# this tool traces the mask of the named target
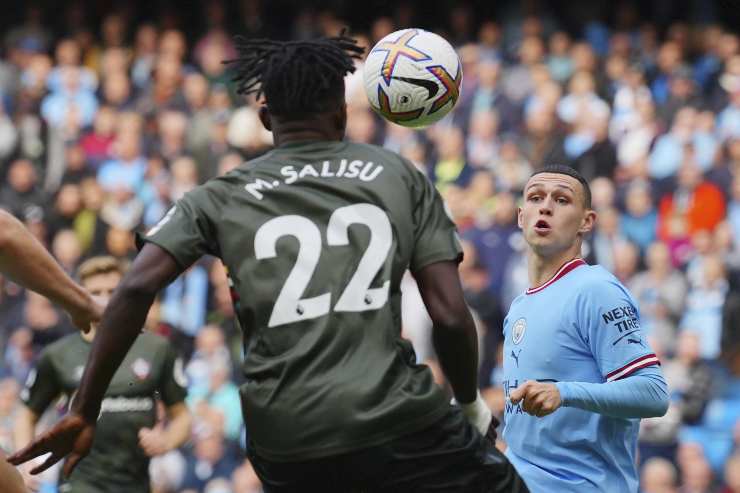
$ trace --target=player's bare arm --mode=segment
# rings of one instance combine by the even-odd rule
[[[0,271],[18,283],[47,297],[53,302],[58,304],[68,312],[73,322],[80,330],[89,331],[91,323],[98,322],[103,311],[85,290],[73,281],[46,250],[26,229],[21,222],[5,211],[0,211]]]
[[[39,437],[27,447],[9,458],[10,463],[17,465],[50,452],[51,456],[42,464],[32,470],[32,474],[39,474],[69,454],[64,469],[64,475],[68,476],[80,460],[89,452],[102,400],[110,381],[139,334],[156,293],[180,274],[182,270],[168,253],[156,245],[147,244],[136,258],[108,305],[94,341],[89,359],[76,397],[71,405],[69,414],[50,430]]]
[[[18,472],[5,461],[5,457],[2,451],[0,449],[0,491],[7,493],[25,493],[26,491],[23,480]]]
[[[478,345],[475,325],[464,298],[456,263],[451,261],[433,263],[424,267],[414,274],[422,297],[433,323],[433,343],[439,357],[442,368],[452,387],[455,397],[459,402],[466,403],[474,401],[477,393],[477,375]]]
[[[465,301],[456,262],[444,261],[427,265],[414,274],[418,284],[425,305],[433,322],[432,340],[444,373],[451,385],[456,399],[462,406],[463,410],[470,421],[482,434],[486,434],[492,419],[491,413],[478,393],[477,382],[478,356],[478,343],[475,324]]]
[[[181,446],[189,439],[192,422],[192,417],[187,407],[184,403],[181,402],[170,406],[166,409],[167,419],[167,425],[158,424],[152,428],[142,428],[139,432],[139,443],[141,447],[149,457],[153,457],[162,455]]]

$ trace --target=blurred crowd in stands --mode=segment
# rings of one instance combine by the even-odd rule
[[[426,27],[446,36],[458,49],[465,75],[457,108],[439,124],[419,132],[384,122],[369,108],[362,83],[362,62],[347,80],[348,139],[381,145],[402,154],[427,174],[443,195],[464,239],[465,259],[460,268],[466,293],[481,330],[481,385],[494,412],[503,413],[500,342],[503,318],[512,299],[527,288],[525,246],[517,224],[517,205],[529,174],[548,163],[570,164],[591,182],[598,222],[583,251],[584,258],[612,270],[638,300],[644,331],[661,359],[673,401],[666,416],[642,422],[639,450],[642,490],[646,493],[740,492],[740,30],[712,17],[672,23],[641,18],[633,4],[622,2],[610,22],[591,21],[564,28],[556,13],[545,9],[488,18],[467,7],[452,7],[443,25],[426,25],[418,4],[405,4],[352,32],[365,47],[401,27]],[[194,33],[180,27],[176,13],[141,21],[123,6],[105,11],[96,25],[86,18],[83,2],[72,2],[55,12],[28,4],[24,20],[3,33],[0,63],[0,206],[19,217],[70,274],[87,257],[106,253],[125,260],[135,257],[134,234],[154,225],[175,201],[197,185],[269,150],[273,140],[257,119],[257,101],[236,96],[223,61],[235,56],[232,35],[260,36],[271,32],[261,13],[267,2],[251,0],[236,3],[205,2],[200,6],[204,28]],[[147,320],[147,328],[171,339],[187,359],[188,403],[196,418],[191,443],[152,462],[152,476],[156,492],[255,493],[262,490],[244,455],[244,434],[238,392],[242,341],[221,263],[205,257],[161,293]],[[12,427],[21,388],[42,347],[73,330],[63,314],[44,298],[0,280],[0,446],[12,451]],[[414,342],[419,360],[428,363],[444,385],[430,342],[430,324],[411,276],[404,279],[404,335]],[[299,2],[286,34],[296,39],[337,32],[348,22],[332,10],[308,10]],[[50,29],[50,17],[64,18],[63,29]],[[55,492],[52,471],[44,490]],[[56,408],[46,419],[53,422],[62,411]]]

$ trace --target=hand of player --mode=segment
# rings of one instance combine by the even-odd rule
[[[475,401],[465,404],[459,404],[463,413],[468,420],[482,435],[487,436],[489,433],[490,426],[493,420],[492,412],[479,392],[478,393]]]
[[[87,305],[84,307],[70,307],[66,308],[67,313],[75,326],[84,333],[90,331],[94,324],[100,321],[105,307],[90,296]]]
[[[166,439],[163,428],[160,424],[152,428],[144,428],[140,429],[138,434],[140,446],[147,456],[152,457],[162,455],[168,452],[169,450],[166,443]]]
[[[18,467],[18,471],[19,471],[22,477],[25,487],[30,491],[34,493],[40,490],[40,482],[38,478],[34,476],[30,472],[34,465],[33,463],[26,463]]]
[[[8,462],[17,466],[40,456],[51,453],[44,463],[31,469],[30,473],[34,475],[43,472],[66,456],[68,457],[63,469],[64,477],[68,477],[79,462],[88,454],[93,442],[95,423],[90,423],[78,414],[70,413],[61,420],[51,429],[37,438],[29,445],[8,458]]]
[[[522,409],[530,415],[538,417],[543,417],[552,413],[560,407],[562,402],[558,388],[553,383],[543,383],[529,380],[515,389],[510,396],[510,401],[514,404],[521,402]]]

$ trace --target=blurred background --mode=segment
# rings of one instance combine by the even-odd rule
[[[516,226],[516,209],[528,175],[547,163],[569,164],[590,180],[599,220],[582,253],[589,262],[602,264],[631,289],[640,305],[643,327],[660,358],[673,396],[667,416],[642,421],[639,451],[642,490],[647,493],[740,492],[740,5],[736,0],[570,1],[364,1],[217,0],[205,2],[139,1],[32,1],[6,6],[0,24],[0,205],[20,218],[71,275],[82,260],[105,253],[126,260],[134,257],[133,233],[149,228],[188,190],[269,150],[273,140],[256,119],[256,101],[236,97],[222,62],[234,56],[233,35],[298,39],[336,33],[346,25],[365,47],[400,27],[421,27],[442,34],[457,48],[465,70],[461,98],[455,110],[437,125],[417,132],[384,122],[369,109],[362,85],[362,62],[347,80],[348,139],[385,146],[407,157],[430,177],[444,196],[464,238],[465,258],[461,272],[468,300],[476,315],[481,341],[481,386],[494,413],[502,414],[504,400],[500,386],[502,318],[513,298],[528,287],[523,238]],[[244,455],[244,434],[237,390],[240,380],[241,343],[222,264],[205,257],[162,293],[147,319],[147,329],[168,337],[188,361],[189,403],[196,419],[189,445],[152,461],[152,478],[157,492],[257,493],[261,487]],[[0,278],[0,445],[10,451],[19,392],[41,349],[73,330],[66,317],[46,300]],[[411,277],[404,279],[404,333],[444,386],[430,342],[430,323]],[[44,478],[46,491],[55,492],[54,470]],[[53,422],[64,410],[53,408],[44,421]]]

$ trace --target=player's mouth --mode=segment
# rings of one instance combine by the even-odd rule
[[[534,229],[535,231],[538,235],[546,235],[550,233],[552,228],[548,222],[542,219],[541,219],[536,222]]]

